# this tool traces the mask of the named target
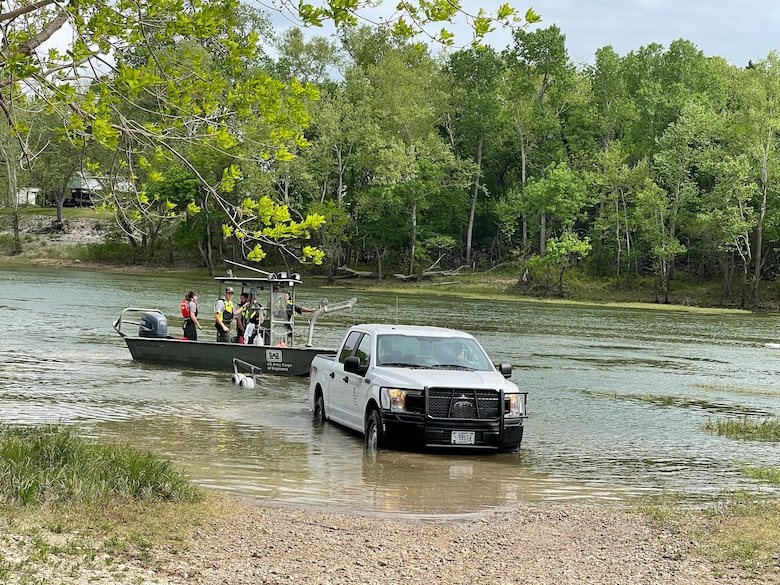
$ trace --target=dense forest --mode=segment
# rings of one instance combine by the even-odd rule
[[[232,90],[188,83],[175,90],[200,95],[195,113],[205,115],[225,105],[206,99],[241,87],[255,99],[281,104],[275,111],[259,114],[244,96],[230,103],[236,131],[230,135],[208,130],[219,149],[188,141],[173,157],[156,156],[160,150],[114,137],[108,127],[99,141],[97,121],[88,129],[94,141],[85,140],[37,95],[16,94],[16,111],[34,158],[2,180],[19,187],[41,187],[43,199],[60,208],[69,197],[68,180],[77,172],[101,175],[108,184],[97,196],[117,217],[114,238],[128,245],[136,261],[174,257],[182,250],[197,251],[201,264],[212,269],[221,257],[280,260],[282,254],[322,265],[318,270],[334,276],[343,267],[379,274],[481,269],[513,262],[519,278],[533,278],[561,291],[567,270],[574,269],[628,287],[636,278],[652,278],[660,302],[666,301],[678,275],[722,284],[723,299],[746,307],[759,305],[759,284],[780,272],[780,60],[774,52],[741,68],[702,53],[688,40],[642,47],[621,56],[608,45],[598,50],[591,64],[573,64],[567,52],[565,30],[540,24],[515,29],[511,46],[452,48],[422,45],[379,28],[351,27],[330,38],[311,36],[296,28],[274,31],[266,14],[237,6],[231,24],[245,38],[260,38],[260,50],[237,61],[222,51],[223,43],[201,42],[197,50],[183,38],[156,48],[178,60],[232,78]],[[147,44],[126,48],[107,77],[123,77],[117,85],[138,98],[112,107],[112,125],[155,131],[174,108],[137,90],[152,82],[125,74],[131,65],[162,59]],[[202,131],[180,115],[163,139],[172,142]],[[101,88],[75,86],[68,99],[89,103]],[[247,243],[246,234],[260,235],[278,245],[269,252]],[[204,183],[220,186],[218,204]],[[121,189],[117,176],[135,186]],[[285,145],[271,151],[268,142]]]

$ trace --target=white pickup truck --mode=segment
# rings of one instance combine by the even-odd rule
[[[364,434],[367,449],[373,450],[392,444],[433,448],[515,451],[520,448],[527,411],[527,392],[522,392],[510,380],[511,364],[495,366],[477,340],[467,333],[447,328],[376,324],[354,325],[348,332],[337,354],[318,354],[311,361],[309,399],[315,418],[321,421],[329,420]]]

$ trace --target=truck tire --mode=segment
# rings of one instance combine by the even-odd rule
[[[373,453],[385,446],[385,439],[380,414],[375,408],[369,414],[366,420],[365,431],[365,445],[366,449]]]
[[[324,399],[322,393],[318,392],[315,399],[314,409],[314,418],[316,422],[321,424],[325,422],[326,418],[325,414]]]

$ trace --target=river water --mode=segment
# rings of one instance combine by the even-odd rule
[[[760,421],[780,414],[780,351],[763,345],[780,340],[776,316],[753,314],[709,314],[538,303],[470,300],[431,295],[398,295],[303,285],[297,301],[309,306],[326,297],[332,302],[358,297],[354,310],[322,317],[315,336],[315,345],[336,347],[349,324],[375,321],[452,326],[475,334],[495,361],[513,364],[513,381],[529,392],[529,412],[522,449],[516,454],[480,455],[380,451],[375,459],[363,453],[362,438],[331,424],[314,425],[307,401],[307,380],[269,377],[252,389],[232,385],[229,372],[179,371],[136,363],[111,325],[125,306],[163,309],[175,333],[179,303],[185,291],[193,287],[200,293],[201,315],[207,325],[218,287],[206,278],[194,282],[179,276],[119,275],[69,269],[3,270],[0,284],[0,422],[15,424],[63,423],[76,425],[83,436],[131,445],[174,461],[197,484],[269,503],[437,518],[460,517],[523,503],[596,502],[624,505],[663,498],[692,505],[711,505],[740,489],[756,496],[777,494],[778,489],[744,477],[742,467],[780,465],[780,448],[774,443],[726,439],[703,430],[706,422],[749,417]]]

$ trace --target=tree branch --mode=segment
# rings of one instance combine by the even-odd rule
[[[23,6],[9,12],[0,14],[0,22],[12,20],[16,18],[52,4],[55,4],[56,0],[41,0],[38,2]]]
[[[42,44],[49,40],[53,34],[61,28],[68,21],[68,13],[65,11],[60,11],[51,22],[46,25],[43,31],[20,46],[20,52],[30,55]]]

